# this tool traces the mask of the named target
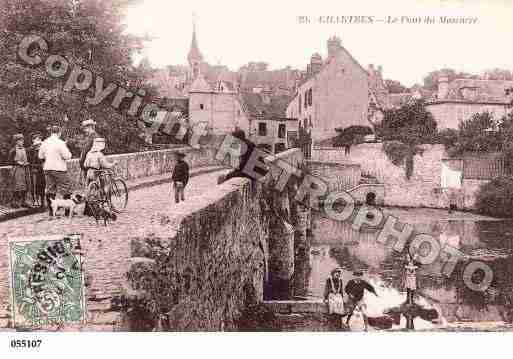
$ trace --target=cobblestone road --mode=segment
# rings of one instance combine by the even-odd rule
[[[67,219],[61,218],[50,220],[47,214],[36,214],[0,223],[0,311],[4,310],[9,301],[8,260],[7,237],[33,236],[47,234],[59,234],[82,233],[82,245],[85,256],[84,268],[87,274],[91,276],[92,282],[88,292],[89,297],[106,298],[117,292],[124,281],[124,274],[127,268],[127,261],[130,246],[129,239],[154,221],[158,213],[172,210],[173,206],[183,206],[175,204],[171,194],[171,185],[168,183],[131,191],[129,195],[129,202],[126,210],[119,216],[118,221],[112,223],[106,227],[102,224],[97,225],[94,219],[87,217],[75,217],[71,222]],[[219,175],[228,171],[223,170],[192,177],[185,194],[187,200],[183,205],[187,206],[188,201],[192,201],[217,185],[217,179]]]

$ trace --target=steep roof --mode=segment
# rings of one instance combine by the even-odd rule
[[[264,95],[257,93],[245,92],[241,94],[241,98],[244,105],[245,110],[254,116],[259,115],[263,115],[265,119],[270,119],[274,117],[285,117],[287,107],[292,98],[292,97],[283,95],[279,96],[270,96],[268,104],[264,100]]]
[[[320,74],[333,60],[333,59],[337,57],[335,56],[331,58],[326,58],[324,62],[319,71],[317,71],[314,73],[310,73],[306,72],[299,82],[299,86],[303,85],[305,83],[311,79],[314,78]],[[369,72],[357,61],[345,47],[341,46],[338,50],[339,52],[343,52],[355,66],[359,68],[365,75],[369,76]]]
[[[205,62],[200,65],[200,72],[208,83],[212,84],[217,84],[220,80],[227,83],[231,83],[234,87],[238,80],[238,74],[228,69],[228,67],[220,65],[216,65],[212,66]]]
[[[202,75],[200,74],[193,82],[189,90],[189,92],[212,92],[212,88]]]
[[[243,73],[241,77],[241,86],[244,88],[252,88],[262,86],[268,86],[273,87],[280,86],[293,86],[298,75],[298,71],[289,69],[282,69],[278,70],[254,71],[248,71]]]

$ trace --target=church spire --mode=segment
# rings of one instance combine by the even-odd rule
[[[191,66],[195,63],[200,63],[203,59],[201,52],[199,50],[196,37],[196,25],[195,16],[193,13],[193,31],[191,45],[187,59],[188,59],[189,63]]]

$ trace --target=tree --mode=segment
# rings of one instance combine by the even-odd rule
[[[408,88],[401,84],[400,81],[388,79],[384,80],[385,86],[390,93],[403,93],[408,92]]]
[[[72,68],[76,65],[89,70],[96,76],[104,77],[104,86],[112,82],[134,92],[143,87],[148,97],[156,93],[154,89],[148,86],[145,78],[132,63],[132,55],[141,49],[145,39],[126,34],[122,21],[126,8],[137,1],[132,0],[4,0],[0,10],[0,108],[2,128],[0,135],[0,143],[10,143],[10,137],[17,132],[23,132],[27,137],[34,131],[45,131],[48,124],[57,122],[66,127],[68,135],[68,142],[75,152],[81,139],[80,132],[80,122],[87,118],[96,119],[100,133],[107,138],[109,152],[125,152],[139,149],[142,144],[138,136],[140,131],[134,119],[128,119],[126,115],[110,106],[112,98],[108,98],[97,106],[86,103],[86,97],[94,97],[95,83],[83,92],[62,90]],[[44,66],[31,67],[17,57],[18,46],[26,35],[37,35],[42,37],[50,44],[46,55],[54,54],[64,56],[69,64],[68,74],[58,79],[48,75]],[[122,103],[121,109],[128,104]]]
[[[503,139],[501,133],[508,128],[506,123],[502,127],[503,131],[499,126],[498,121],[494,120],[492,115],[487,112],[473,114],[470,118],[469,118],[461,122],[458,127],[457,136],[454,145],[448,148],[449,152],[452,156],[458,156],[463,155],[466,153],[475,153],[496,152],[501,151]]]
[[[334,147],[341,147],[356,144],[362,140],[367,135],[373,134],[372,128],[365,126],[350,126],[340,130],[336,129],[339,133],[332,141]]]
[[[396,165],[400,165],[405,164],[406,177],[409,179],[413,172],[413,160],[414,156],[423,152],[419,145],[425,143],[431,143],[435,137],[437,132],[437,125],[431,113],[426,110],[424,102],[420,99],[411,103],[408,103],[399,108],[385,111],[383,121],[376,125],[375,129],[378,136],[385,141],[383,148],[389,159]]]
[[[460,78],[472,78],[476,79],[480,77],[478,76],[467,73],[454,70],[452,69],[446,68],[444,69],[436,70],[429,73],[423,80],[424,88],[428,90],[434,91],[438,89],[438,80],[442,74],[446,75],[450,82],[455,79]]]
[[[509,70],[497,68],[492,68],[494,69],[489,69],[484,71],[482,78],[492,80],[513,80],[513,72]]]
[[[245,65],[240,68],[239,71],[248,71],[252,72],[259,71],[266,71],[268,68],[268,63],[262,61],[254,62],[252,61]]]

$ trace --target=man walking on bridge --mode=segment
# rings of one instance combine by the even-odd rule
[[[185,154],[180,152],[176,153],[177,158],[177,162],[173,170],[172,179],[174,186],[175,202],[178,203],[185,200],[184,195],[185,186],[186,186],[189,180],[189,168],[188,164],[184,160]]]

